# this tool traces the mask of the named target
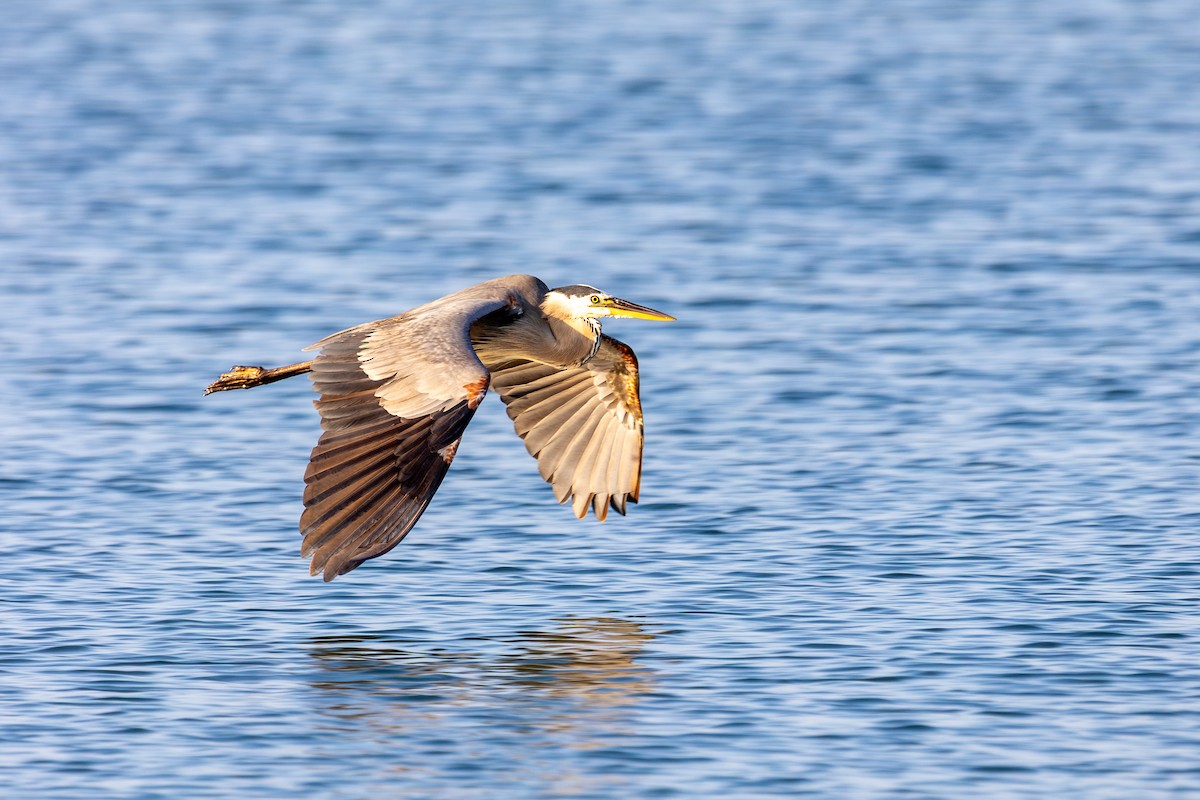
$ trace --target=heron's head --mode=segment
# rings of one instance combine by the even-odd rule
[[[546,294],[542,304],[543,311],[550,315],[566,320],[597,319],[607,317],[624,317],[663,321],[672,321],[676,318],[668,314],[615,297],[589,285],[577,284],[553,289]]]

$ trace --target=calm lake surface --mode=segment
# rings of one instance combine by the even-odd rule
[[[783,0],[442,3],[9,0],[0,36],[0,538],[0,797],[26,799],[327,798],[1200,798],[1200,21],[1195,2],[787,2]],[[641,505],[601,525],[556,506],[494,397],[482,407],[434,504],[402,546],[329,585],[308,576],[296,529],[305,463],[319,429],[305,380],[205,398],[200,390],[230,364],[284,364],[321,336],[513,271],[535,273],[554,285],[585,282],[677,315],[677,324],[609,323],[640,355],[648,438]]]

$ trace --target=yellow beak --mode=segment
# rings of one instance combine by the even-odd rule
[[[676,318],[668,314],[618,298],[613,298],[606,304],[610,311],[612,316],[661,321],[675,321]]]

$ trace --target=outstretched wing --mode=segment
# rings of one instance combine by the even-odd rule
[[[421,516],[445,476],[466,426],[488,390],[489,374],[471,347],[469,325],[487,315],[524,314],[528,294],[513,290],[512,280],[501,279],[476,286],[396,317],[364,325],[332,335],[308,348],[321,350],[310,371],[324,431],[312,453],[305,477],[302,555],[311,557],[310,573],[323,572],[326,582],[395,547]]]
[[[570,499],[576,516],[582,518],[591,507],[599,520],[605,519],[610,507],[625,515],[627,501],[637,503],[640,484],[643,428],[636,355],[628,345],[604,335],[596,355],[580,367],[560,368],[530,361],[512,361],[493,369],[491,385],[500,395],[520,437],[537,460],[540,474],[551,485],[560,504]]]

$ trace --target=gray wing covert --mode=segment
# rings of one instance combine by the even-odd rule
[[[597,355],[580,367],[562,368],[529,361],[514,361],[492,370],[492,385],[506,405],[507,412],[530,454],[537,459],[540,475],[552,485],[560,504],[571,500],[574,513],[582,519],[591,507],[598,519],[605,520],[609,507],[625,515],[627,502],[637,502],[640,485],[643,438],[643,421],[639,395],[639,381],[636,357],[630,346],[604,335]]]
[[[471,323],[505,308],[523,313],[524,298],[497,281],[477,286],[396,317],[352,328],[321,340],[307,349],[319,349],[311,374],[324,431],[313,451],[305,476],[302,555],[311,557],[310,573],[323,572],[326,582],[395,547],[419,519],[445,476],[466,427],[489,388],[489,374],[472,349],[469,333]]]

